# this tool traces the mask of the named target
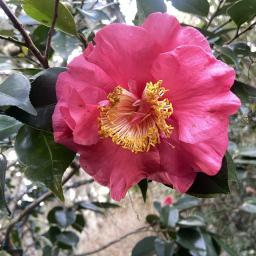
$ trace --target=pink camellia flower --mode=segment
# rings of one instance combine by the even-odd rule
[[[170,196],[166,196],[163,201],[163,205],[165,206],[168,205],[172,205],[173,203],[173,197],[169,195]]]
[[[221,167],[222,160],[228,145],[228,117],[236,112],[240,105],[240,101],[230,90],[235,78],[234,70],[213,56],[206,38],[194,28],[181,26],[175,17],[155,12],[147,18],[142,26],[130,26],[123,24],[111,24],[100,30],[94,39],[95,45],[90,44],[84,53],[74,59],[68,66],[68,70],[59,75],[57,83],[57,96],[58,100],[53,117],[54,136],[56,141],[79,153],[81,166],[101,184],[110,188],[112,198],[116,200],[123,198],[130,187],[145,178],[170,185],[180,192],[186,192],[194,182],[197,172],[203,172],[209,175],[216,175]]]

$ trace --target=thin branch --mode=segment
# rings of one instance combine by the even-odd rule
[[[231,17],[230,19],[229,19],[225,22],[219,26],[217,27],[213,30],[211,32],[215,33],[216,32],[232,21]]]
[[[254,26],[256,26],[256,21],[255,21],[242,31],[240,33],[238,29],[237,32],[235,36],[225,44],[229,44],[231,43],[235,40],[239,38],[239,37],[247,32],[252,29],[253,29]]]
[[[222,6],[225,1],[226,0],[220,0],[216,10],[215,11],[210,18],[208,23],[207,24],[205,28],[206,29],[210,26],[212,22],[217,15]]]
[[[13,13],[11,12],[9,8],[4,1],[5,0],[0,0],[0,6],[9,18],[13,24],[13,25],[21,34],[23,38],[25,43],[28,48],[39,61],[42,66],[42,67],[47,68],[49,67],[48,62],[43,56],[34,43],[30,37],[25,30],[23,26]]]
[[[52,23],[48,33],[47,41],[44,55],[45,60],[47,61],[51,45],[51,40],[54,32],[54,28],[58,17],[58,12],[59,0],[55,0],[54,11],[52,21]]]
[[[101,251],[117,243],[130,236],[141,232],[145,232],[149,230],[149,228],[148,226],[144,226],[144,227],[139,228],[122,236],[119,238],[110,242],[99,248],[95,250],[87,252],[81,254],[77,254],[74,256],[85,256],[92,255]]]
[[[7,37],[0,35],[0,39],[5,40],[11,42],[20,46],[25,46],[27,45],[23,42],[21,42],[11,37]]]

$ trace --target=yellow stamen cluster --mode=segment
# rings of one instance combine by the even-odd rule
[[[116,87],[113,92],[108,95],[109,104],[108,106],[100,107],[100,123],[99,132],[102,137],[110,137],[113,142],[135,153],[149,151],[151,146],[153,147],[160,142],[160,137],[163,133],[167,137],[169,137],[172,131],[173,127],[165,122],[173,113],[173,109],[171,104],[168,99],[160,100],[167,90],[161,86],[162,81],[158,81],[156,84],[151,82],[147,83],[141,99],[139,99],[134,95],[125,89],[119,86]],[[141,105],[148,106],[143,108]]]

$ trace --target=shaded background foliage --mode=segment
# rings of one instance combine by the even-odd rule
[[[4,1],[0,0],[0,4],[4,11],[0,12],[0,112],[0,143],[1,147],[0,162],[0,232],[1,248],[0,255],[110,255],[105,249],[118,243],[123,245],[121,255],[143,256],[148,255],[168,256],[173,255],[211,256],[220,255],[256,255],[255,241],[256,215],[256,140],[255,136],[256,122],[255,112],[256,106],[256,44],[256,0],[149,0],[125,1],[108,0],[94,1],[14,0]],[[170,189],[144,180],[131,190],[131,202],[141,190],[143,199],[152,205],[142,226],[101,247],[96,244],[91,252],[79,243],[83,236],[98,219],[107,219],[108,214],[118,212],[120,207],[126,207],[122,203],[118,205],[111,201],[106,191],[93,183],[93,180],[81,171],[76,156],[62,146],[54,143],[52,135],[51,117],[56,102],[55,85],[58,74],[63,71],[70,60],[82,51],[93,38],[98,29],[113,22],[141,24],[147,15],[155,11],[166,12],[177,15],[183,25],[196,27],[208,38],[216,57],[233,66],[238,76],[232,90],[241,98],[243,105],[238,114],[231,119],[229,153],[226,154],[221,171],[216,177],[210,177],[200,174],[189,192],[192,195],[200,195],[203,199],[178,194]],[[129,251],[124,250],[124,244],[132,236],[142,232],[142,239]],[[174,203],[168,206],[161,204],[164,195],[173,193]],[[18,18],[19,22],[11,18],[7,19],[8,10]],[[99,238],[104,241],[109,239],[102,234]],[[217,193],[223,193],[213,198],[207,198]]]

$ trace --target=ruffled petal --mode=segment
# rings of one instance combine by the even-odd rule
[[[199,47],[191,46],[184,46],[178,48],[173,51],[166,53],[160,55],[152,68],[152,72],[156,80],[163,79],[163,86],[169,89],[168,96],[173,105],[174,113],[172,117],[177,121],[179,132],[179,139],[188,143],[196,143],[217,135],[225,124],[228,116],[236,112],[240,105],[240,101],[235,95],[230,92],[230,88],[234,81],[235,75],[234,70],[222,62],[217,60],[214,56],[208,54]]]
[[[89,174],[93,176],[95,180],[101,184],[109,187],[112,198],[118,201],[124,197],[128,189],[144,178],[147,178],[149,174],[158,171],[160,159],[158,151],[154,150],[151,152],[135,154],[128,150],[126,150],[115,144],[109,139],[101,140],[98,144],[85,148],[80,153],[80,161],[81,165]]]
[[[142,26],[147,30],[158,44],[162,52],[167,52],[172,50],[180,46],[188,45],[201,47],[204,50],[211,53],[211,49],[207,40],[197,29],[190,27],[182,27],[174,16],[171,16],[166,13],[158,13],[160,12],[149,15]]]
[[[155,43],[150,34],[142,27],[130,26],[122,24],[112,24],[105,27],[96,34],[95,41],[96,45],[87,57],[89,61],[99,66],[115,81],[115,85],[120,85],[127,89],[129,81],[134,80],[138,86],[144,87],[146,83],[152,79],[150,72],[151,66],[154,60],[159,53]]]

